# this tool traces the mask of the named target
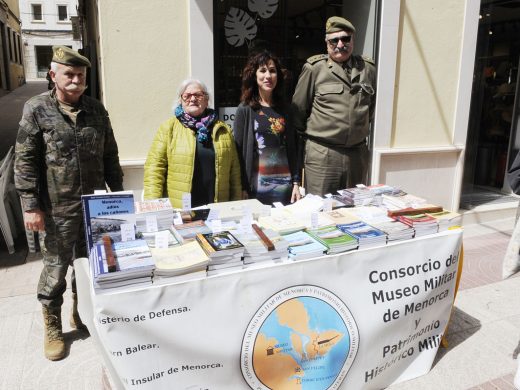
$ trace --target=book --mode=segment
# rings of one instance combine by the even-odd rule
[[[197,241],[201,244],[203,250],[211,257],[215,257],[219,256],[223,254],[228,254],[240,252],[243,252],[244,247],[230,232],[226,231],[215,233],[197,233],[196,237]]]
[[[135,210],[133,193],[124,191],[104,194],[82,195],[81,200],[83,211],[86,243],[88,254],[92,249],[95,244],[102,244],[102,236],[109,235],[113,243],[121,241],[121,224],[126,223],[131,223],[135,225]]]
[[[306,229],[305,223],[302,220],[295,217],[288,213],[282,212],[280,214],[268,216],[263,216],[258,219],[258,223],[261,227],[273,230],[281,234],[287,234]]]
[[[245,199],[247,200],[230,201],[228,202],[212,203],[208,205],[209,208],[218,212],[219,219],[223,221],[227,221],[231,220],[238,221],[245,216],[245,211],[247,210],[251,211],[253,219],[257,219],[261,216],[269,215],[271,206],[265,205],[256,199]]]
[[[335,226],[327,226],[314,229],[308,229],[307,231],[309,234],[327,247],[327,254],[334,254],[346,251],[348,250],[357,249],[358,245],[358,239],[349,234],[339,229]]]
[[[154,267],[154,262],[149,248],[144,240],[133,240],[135,241],[118,242],[112,243],[109,251],[105,244],[95,244],[90,256],[94,283],[95,287],[100,288],[109,288],[118,287],[135,284],[150,283]],[[108,257],[113,256],[115,260],[115,270],[109,268],[109,263],[113,260]]]
[[[367,247],[382,245],[386,244],[387,237],[385,233],[378,229],[362,221],[337,225],[338,228],[342,231],[350,234],[358,240],[359,244],[359,249]]]
[[[302,231],[298,231],[290,234],[284,235],[284,238],[289,242],[288,251],[288,257],[293,260],[298,260],[322,256],[326,252],[328,248],[306,232]]]
[[[439,232],[447,230],[451,228],[461,226],[462,222],[462,218],[461,214],[452,211],[444,210],[444,211],[432,213],[426,213],[426,215],[430,216],[436,219],[438,223],[439,227]]]
[[[209,257],[207,255],[196,241],[192,241],[185,244],[169,248],[159,248],[151,249],[151,253],[155,263],[154,279],[156,276],[165,277],[170,277],[205,270],[209,261]]]
[[[197,233],[210,233],[211,229],[206,225],[204,221],[200,220],[178,225],[174,225],[172,228],[173,233],[181,243],[191,241],[195,239]]]
[[[142,213],[154,212],[158,212],[166,210],[173,210],[173,208],[169,199],[170,198],[159,198],[157,199],[147,200],[135,201],[134,204],[135,209],[135,213],[139,214]]]

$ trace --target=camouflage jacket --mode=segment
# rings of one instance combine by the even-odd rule
[[[122,171],[119,163],[118,150],[107,112],[101,103],[87,96],[81,98],[75,125],[59,105],[54,90],[34,97],[25,104],[17,135],[15,161],[15,184],[25,210],[39,209],[49,214],[63,216],[81,215],[81,195],[93,193],[97,189],[106,189],[106,183],[112,191],[122,190]]]

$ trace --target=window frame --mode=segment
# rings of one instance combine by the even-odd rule
[[[31,8],[31,22],[36,23],[43,23],[45,22],[44,18],[43,5],[42,3],[32,3],[30,4]],[[40,15],[41,19],[35,19],[35,15],[34,8],[35,6],[39,6],[40,8]]]
[[[68,9],[68,4],[56,4],[57,14],[57,22],[60,23],[71,23],[70,19],[70,15]],[[66,18],[64,19],[60,19],[60,11],[59,13],[60,7],[64,7],[66,12]]]

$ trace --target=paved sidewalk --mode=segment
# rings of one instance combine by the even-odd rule
[[[18,129],[18,125],[22,115],[24,104],[28,99],[41,93],[47,91],[47,81],[35,81],[31,82],[28,82],[24,85],[5,95],[0,98],[0,132],[1,136],[0,145],[0,159],[5,156],[10,147],[15,144]]]
[[[513,389],[512,380],[516,367],[516,356],[520,348],[520,307],[518,300],[520,293],[520,276],[503,281],[499,278],[501,263],[512,227],[512,220],[498,221],[495,226],[472,225],[465,228],[464,239],[464,271],[448,334],[449,348],[440,350],[430,373],[414,380],[391,386],[391,390],[442,389],[456,390],[477,389]],[[68,349],[66,358],[57,362],[50,362],[44,358],[42,349],[43,339],[43,327],[41,309],[34,293],[41,269],[39,254],[31,254],[25,259],[26,251],[10,256],[0,248],[0,390],[50,389],[54,390],[103,389],[103,372],[101,358],[87,333],[71,330],[67,322],[71,305],[70,290],[67,290],[62,315]]]

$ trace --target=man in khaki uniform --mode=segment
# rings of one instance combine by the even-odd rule
[[[375,101],[376,69],[373,60],[352,54],[354,44],[355,28],[348,20],[335,16],[327,19],[325,40],[328,54],[311,56],[304,65],[298,81],[292,102],[295,129],[305,138],[305,156],[304,160],[306,192],[318,195],[323,195],[366,182],[369,156],[367,141],[373,116]]]

